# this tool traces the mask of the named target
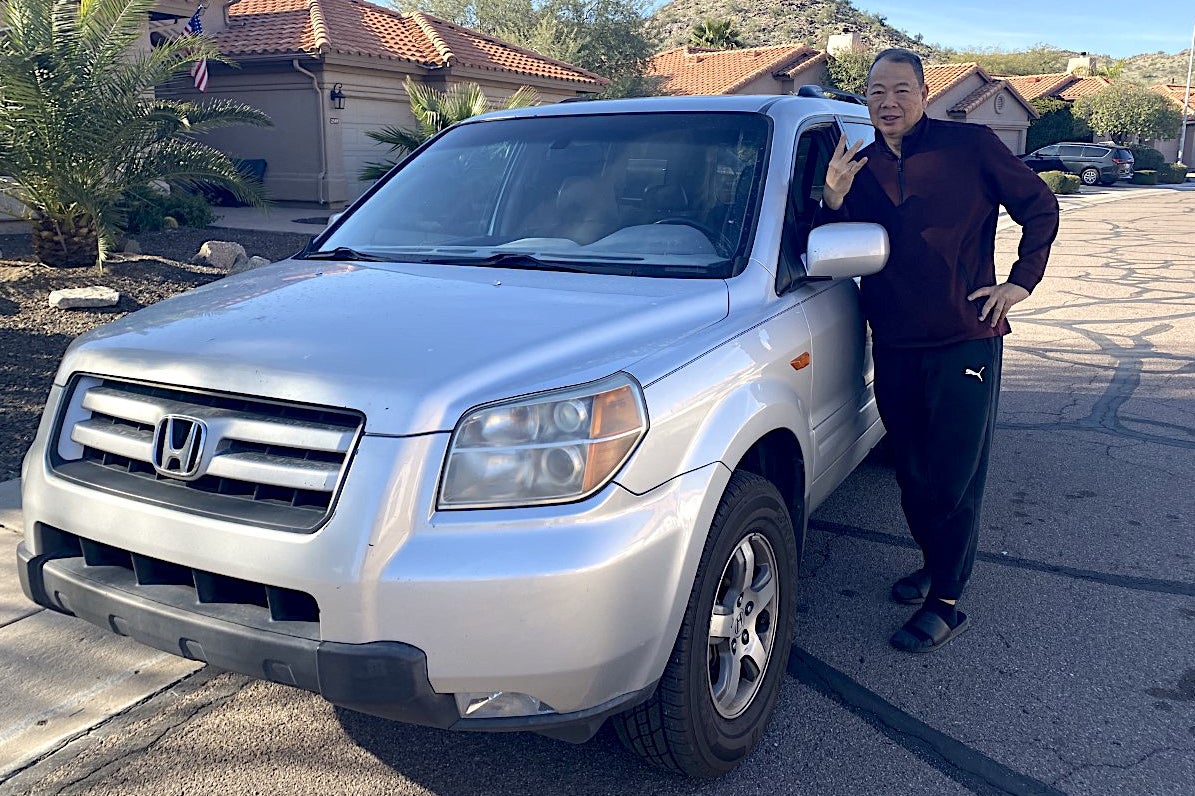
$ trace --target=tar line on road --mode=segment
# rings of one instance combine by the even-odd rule
[[[1058,575],[1094,582],[1109,586],[1140,591],[1188,596],[1195,596],[1195,583],[1179,581],[1123,575],[1054,564],[982,551],[977,551],[977,559],[988,563]],[[877,531],[821,520],[812,520],[808,522],[809,528],[828,533],[870,541],[897,547],[914,548],[916,543],[910,538],[900,537]]]
[[[839,704],[903,747],[924,760],[950,778],[982,796],[1065,796],[1062,792],[1045,783],[1007,767],[971,747],[917,719],[863,686],[846,674],[795,645],[789,655],[788,673],[803,684],[810,687]]]

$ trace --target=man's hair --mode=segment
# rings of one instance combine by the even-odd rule
[[[913,51],[902,48],[888,48],[876,55],[868,73],[868,81],[876,65],[882,61],[908,64],[913,68],[919,87],[924,85],[924,70],[921,58]]]

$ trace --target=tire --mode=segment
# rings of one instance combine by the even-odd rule
[[[644,703],[614,717],[615,729],[624,744],[652,764],[696,778],[713,778],[729,772],[751,752],[766,729],[783,679],[795,625],[797,552],[793,526],[783,498],[772,483],[757,475],[737,470],[732,476],[719,505],[703,553],[677,641],[655,693]]]
[[[1082,170],[1079,175],[1082,183],[1087,186],[1094,186],[1099,183],[1101,177],[1100,170],[1090,167]]]

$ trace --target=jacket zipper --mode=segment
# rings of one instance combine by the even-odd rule
[[[903,156],[898,156],[897,169],[899,196],[900,204],[903,204],[905,200],[905,188],[903,166]]]

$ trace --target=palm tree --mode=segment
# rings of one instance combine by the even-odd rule
[[[439,132],[454,124],[492,109],[489,101],[478,84],[468,83],[454,86],[445,92],[415,82],[408,76],[404,85],[417,126],[413,129],[390,126],[366,133],[370,138],[389,147],[389,151],[403,153],[413,151]],[[538,100],[537,92],[532,87],[522,86],[500,106],[505,109],[523,108],[536,104]],[[360,180],[376,180],[385,174],[397,163],[396,159],[387,161],[367,163],[359,173]]]
[[[734,27],[733,21],[729,19],[706,18],[692,27],[689,36],[689,45],[696,47],[721,50],[742,48],[744,44],[742,40],[740,31]]]
[[[198,134],[232,124],[270,125],[266,114],[241,103],[216,99],[202,104],[155,97],[154,88],[188,72],[189,65],[201,59],[225,62],[211,41],[202,36],[166,41],[146,52],[137,43],[156,0],[5,0],[0,10],[0,128],[0,192],[22,203],[33,226],[33,250],[42,263],[59,267],[101,264],[121,225],[121,204],[128,197],[149,192],[156,183],[191,189],[208,184],[224,186],[243,201],[261,203],[261,187],[246,179],[228,156],[196,139]]]

